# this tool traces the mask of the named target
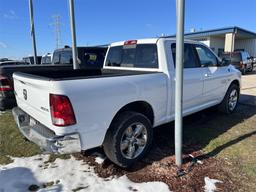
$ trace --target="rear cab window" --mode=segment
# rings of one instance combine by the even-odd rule
[[[124,43],[124,45],[110,47],[106,60],[105,66],[110,67],[137,68],[158,69],[159,67],[158,61],[157,46],[156,44],[148,44]]]

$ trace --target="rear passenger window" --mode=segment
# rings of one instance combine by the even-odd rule
[[[216,66],[218,63],[218,61],[216,57],[209,49],[204,46],[200,45],[195,45],[196,50],[202,67],[212,66]]]
[[[192,45],[186,43],[185,45],[184,43],[184,68],[196,68],[200,67],[196,58],[194,52]],[[171,48],[172,50],[172,54],[175,67],[176,65],[176,44],[174,44],[176,43],[172,44]]]

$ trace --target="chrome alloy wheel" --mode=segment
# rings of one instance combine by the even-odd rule
[[[235,89],[231,91],[228,102],[228,106],[230,111],[233,111],[235,108],[237,104],[238,100],[238,94],[237,89],[236,91]]]
[[[139,156],[143,151],[146,146],[147,142],[147,139],[148,135],[146,127],[142,124],[138,122],[136,123],[134,123],[127,128],[124,132],[121,139],[120,146],[121,152],[124,157],[128,159],[133,159]]]

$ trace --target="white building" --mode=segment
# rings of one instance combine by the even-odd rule
[[[210,47],[215,53],[219,55],[223,52],[231,52],[240,50],[245,51],[246,51],[252,56],[256,57],[256,33],[243,29],[239,27],[228,27],[226,28],[216,29],[212,30],[202,31],[185,34],[185,38],[199,41],[204,43]]]

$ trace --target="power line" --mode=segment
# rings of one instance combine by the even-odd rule
[[[54,27],[55,38],[56,44],[56,49],[60,48],[61,47],[62,47],[61,31],[61,24],[60,17],[61,19],[60,15],[53,15],[52,17],[54,21],[54,22],[49,25]]]

